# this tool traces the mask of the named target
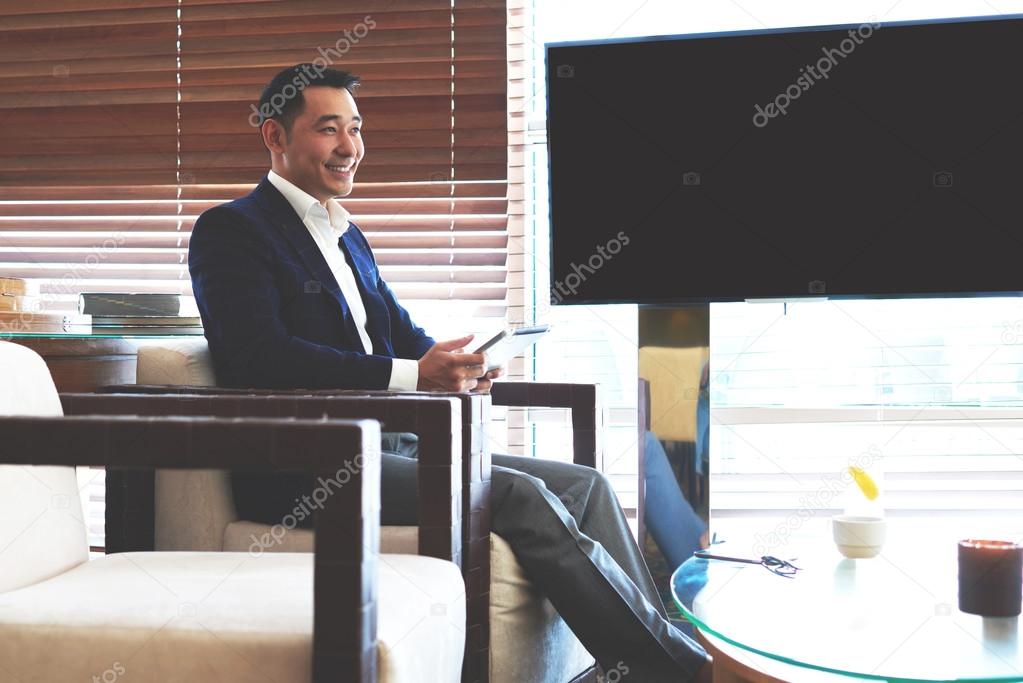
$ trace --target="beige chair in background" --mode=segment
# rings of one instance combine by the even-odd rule
[[[709,348],[704,346],[690,347],[672,347],[644,346],[639,349],[638,373],[640,378],[638,403],[640,420],[638,441],[640,445],[639,492],[638,500],[639,538],[642,547],[646,540],[645,513],[644,430],[650,430],[660,441],[671,443],[685,464],[681,484],[691,505],[697,506],[706,494],[704,483],[690,465],[696,461],[697,411],[702,371],[709,358]]]
[[[699,395],[701,371],[709,356],[708,347],[667,347],[645,346],[639,349],[639,376],[650,384],[650,429],[662,441],[696,442],[696,412]]]

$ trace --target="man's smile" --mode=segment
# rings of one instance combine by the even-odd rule
[[[340,179],[346,179],[351,178],[355,165],[353,161],[346,164],[339,164],[327,163],[325,166],[331,174]]]

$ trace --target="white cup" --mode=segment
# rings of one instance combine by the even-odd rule
[[[884,544],[886,537],[886,521],[883,517],[851,515],[840,515],[832,518],[833,538],[841,554],[848,558],[855,559],[872,558],[879,554]]]

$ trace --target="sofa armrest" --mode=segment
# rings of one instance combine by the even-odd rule
[[[315,513],[313,675],[315,681],[344,680],[370,683],[376,680],[376,634],[377,580],[375,565],[379,549],[380,467],[380,426],[373,421],[116,417],[83,416],[79,417],[0,417],[0,464],[139,468],[230,469],[273,472],[300,472],[339,480],[344,472],[344,485],[337,486]]]
[[[419,554],[452,561],[462,566],[461,505],[462,473],[461,404],[455,399],[428,395],[391,397],[355,395],[276,395],[216,394],[211,392],[205,395],[159,394],[61,394],[65,415],[176,415],[181,416],[372,419],[379,421],[385,430],[413,432],[419,435]],[[148,482],[132,482],[132,485],[148,489]],[[152,506],[151,493],[147,504]]]
[[[573,462],[603,471],[603,451],[601,438],[603,427],[603,408],[598,385],[587,384],[526,382],[495,382],[490,390],[494,406],[560,408],[570,409],[573,432]]]

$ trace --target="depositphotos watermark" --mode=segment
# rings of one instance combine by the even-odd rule
[[[71,264],[69,270],[65,271],[57,282],[51,284],[48,291],[40,293],[36,290],[31,292],[33,300],[20,310],[16,319],[0,322],[0,339],[9,339],[11,334],[32,330],[41,319],[37,318],[37,314],[44,314],[49,309],[49,305],[57,301],[61,295],[78,294],[84,278],[98,269],[100,265],[106,263],[109,257],[125,244],[128,238],[119,230],[108,237],[99,245],[92,248],[83,263]],[[65,331],[69,331],[65,322]]]
[[[595,252],[582,265],[571,263],[572,272],[566,276],[564,282],[557,281],[552,285],[551,304],[559,304],[564,297],[576,294],[579,286],[616,255],[620,253],[623,247],[628,245],[631,241],[624,231],[619,231],[616,236],[611,239],[604,245],[595,246]]]
[[[113,683],[126,673],[126,668],[119,661],[115,661],[112,666],[104,671],[100,674],[91,676],[93,683]]]
[[[319,477],[317,487],[309,494],[295,499],[296,505],[291,512],[283,517],[280,523],[274,525],[269,532],[265,532],[260,536],[249,534],[252,541],[249,547],[249,554],[254,557],[258,557],[275,545],[281,544],[287,533],[297,527],[299,523],[311,517],[314,510],[321,510],[324,504],[335,492],[332,487],[339,489],[349,482],[351,478],[362,470],[366,461],[366,456],[360,453],[351,461],[347,461],[344,466],[335,473],[334,477],[326,479]]]
[[[773,101],[763,106],[754,104],[755,113],[752,118],[753,125],[759,128],[764,128],[770,120],[780,115],[786,115],[792,102],[819,82],[830,78],[830,72],[839,62],[839,58],[844,59],[853,53],[857,47],[874,34],[882,25],[875,20],[848,31],[848,38],[843,39],[837,48],[821,47],[823,55],[814,65],[808,64],[800,70],[800,76],[775,97]]]
[[[249,104],[252,111],[247,121],[253,128],[259,128],[263,121],[281,113],[286,104],[312,84],[314,80],[322,77],[326,70],[339,60],[377,25],[371,15],[367,15],[350,30],[344,30],[333,46],[326,48],[320,46],[317,50],[320,56],[300,68],[296,67],[296,74],[290,83],[284,85],[279,92],[273,94],[268,102],[259,107],[254,104]]]
[[[624,679],[630,672],[630,667],[621,660],[617,662],[615,667],[605,672],[602,680],[606,683],[618,683]]]
[[[823,510],[829,509],[833,501],[845,491],[854,482],[849,467],[856,467],[867,471],[884,456],[881,450],[877,445],[873,445],[849,461],[847,466],[836,474],[823,476],[817,489],[811,493],[800,497],[800,508],[790,514],[767,534],[755,533],[753,553],[757,557],[769,554],[772,550],[787,544],[790,536],[801,528],[809,520]]]

